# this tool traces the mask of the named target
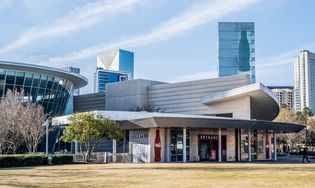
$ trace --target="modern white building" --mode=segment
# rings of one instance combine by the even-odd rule
[[[298,55],[294,57],[294,107],[295,111],[299,111],[303,110],[304,107],[309,107],[314,113],[315,107],[315,53],[313,53],[307,50],[302,50]]]
[[[280,106],[285,106],[290,109],[293,109],[294,99],[294,87],[292,86],[268,86],[268,87],[275,95]]]
[[[260,83],[250,84],[250,77],[246,75],[240,75],[176,83],[166,83],[140,79],[108,84],[105,97],[105,110],[90,111],[118,121],[125,133],[124,142],[124,152],[131,153],[133,162],[177,162],[200,161],[238,161],[277,160],[276,141],[276,134],[282,132],[299,132],[305,126],[293,124],[272,122],[279,112],[279,107],[275,95],[267,87]],[[129,111],[136,106],[158,106],[161,112],[139,112]],[[52,119],[54,125],[65,125],[69,123],[66,115]]]

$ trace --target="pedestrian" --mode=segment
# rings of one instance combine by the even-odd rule
[[[308,153],[307,148],[304,148],[303,151],[303,158],[302,163],[304,163],[305,158],[309,164],[310,162],[310,160],[308,158]]]

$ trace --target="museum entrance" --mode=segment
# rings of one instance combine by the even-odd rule
[[[199,157],[200,161],[218,161],[218,136],[216,135],[199,135]],[[226,136],[221,135],[223,136],[221,137],[222,141],[222,161],[226,161]]]

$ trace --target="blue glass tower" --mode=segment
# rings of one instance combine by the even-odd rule
[[[97,67],[95,75],[95,92],[102,92],[106,90],[106,85],[107,83],[118,82],[128,80],[130,80],[134,78],[134,54],[135,53],[124,50],[119,49],[112,51],[103,53],[98,55],[97,58]]]
[[[250,77],[250,82],[254,84],[256,80],[255,75],[255,29],[254,22],[219,22],[219,77],[235,75],[244,74],[248,74]]]

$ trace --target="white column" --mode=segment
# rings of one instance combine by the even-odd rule
[[[170,162],[170,128],[166,128],[165,131],[165,139],[166,147],[165,145],[166,160],[164,161],[169,162]]]
[[[251,132],[249,128],[248,131],[248,161],[251,162]]]
[[[49,118],[48,118],[45,123],[46,125],[46,145],[45,143],[46,147],[45,145],[46,152],[44,153],[48,154],[49,150],[48,151],[49,143],[48,145],[49,141],[49,133],[48,129],[49,125]]]
[[[186,163],[187,159],[185,158],[187,157],[186,150],[186,144],[187,146],[186,139],[187,141],[186,134],[186,128],[183,128],[183,163]]]
[[[116,162],[116,147],[117,149],[116,145],[117,147],[116,140],[117,139],[113,139],[112,144],[112,148],[113,152],[112,150],[113,156],[113,162]]]
[[[218,128],[218,162],[222,162],[222,143],[221,132],[221,128]]]
[[[277,161],[277,144],[276,137],[276,133],[274,130],[273,132],[274,146],[274,161]]]
[[[124,134],[123,141],[123,153],[126,153],[126,131],[123,131],[123,136]]]
[[[78,142],[73,143],[76,144],[74,146],[75,154],[78,154]]]

